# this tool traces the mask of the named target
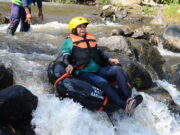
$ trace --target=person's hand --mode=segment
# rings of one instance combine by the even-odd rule
[[[28,13],[26,14],[26,18],[25,22],[29,23],[27,24],[32,24],[32,17],[30,13]]]
[[[65,68],[67,69],[65,69],[68,74],[71,74],[73,70],[73,66],[70,64]]]
[[[42,22],[44,18],[44,16],[42,10],[43,9],[39,9],[38,16],[41,20]]]
[[[116,65],[121,65],[118,59],[110,58],[109,57],[108,62]]]

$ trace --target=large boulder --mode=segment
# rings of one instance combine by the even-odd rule
[[[133,48],[136,55],[136,57],[138,60],[139,61],[144,65],[145,65],[146,70],[148,70],[148,73],[149,71],[153,78],[154,79],[159,79],[157,78],[164,79],[165,75],[163,68],[163,66],[165,62],[164,58],[161,55],[157,48],[156,48],[150,44],[145,40],[133,40],[135,39],[129,41],[131,41],[131,44]]]
[[[164,37],[165,41],[163,45],[164,47],[174,52],[180,52],[180,25],[172,25],[168,26],[165,30],[163,34],[163,39]]]
[[[137,89],[138,90],[142,90],[151,88],[153,86],[153,82],[151,77],[150,75],[145,68],[141,65],[137,63],[133,62],[127,62],[123,64],[124,69],[127,73],[129,76],[133,84]]]
[[[0,90],[12,85],[13,85],[13,73],[11,69],[5,67],[4,65],[0,64]]]
[[[14,85],[16,86],[11,86],[7,88],[0,91],[0,133],[4,134],[5,131],[3,130],[1,130],[1,126],[5,127],[6,130],[6,128],[7,125],[11,125],[15,130],[18,135],[35,135],[30,124],[32,117],[32,111],[36,109],[38,102],[38,98],[27,89],[25,87],[18,85]]]
[[[158,101],[168,105],[173,103],[173,100],[171,96],[165,89],[157,87],[152,87],[154,88],[151,88],[145,91],[145,92],[153,97],[154,97],[154,99]]]
[[[130,43],[127,38],[126,38],[122,36],[112,36],[110,37],[103,37],[98,39],[98,41],[97,41],[99,46],[108,48],[112,51],[120,52],[125,54],[129,56],[131,56],[133,53],[131,49],[131,47]]]
[[[1,12],[0,15],[0,24],[8,24],[9,22],[9,18],[3,14]]]
[[[175,64],[171,66],[171,70],[170,73],[171,71],[170,82],[176,85],[177,89],[179,89],[180,92],[180,63],[176,64]]]
[[[151,88],[145,91],[147,94],[151,95],[154,99],[167,105],[170,111],[172,111],[174,113],[180,114],[180,109],[179,105],[178,105],[173,101],[172,97],[165,89],[157,87],[152,87],[154,88]]]
[[[127,37],[132,35],[133,33],[133,32],[129,26],[124,25],[122,26],[121,26],[117,29],[112,30],[110,34],[110,35],[115,36],[122,35],[123,36],[127,36]]]

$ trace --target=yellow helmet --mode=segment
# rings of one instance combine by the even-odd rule
[[[86,18],[82,17],[75,17],[71,19],[69,23],[69,29],[72,34],[72,30],[78,26],[78,25],[83,24],[88,24],[89,22]]]

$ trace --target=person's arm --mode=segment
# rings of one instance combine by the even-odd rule
[[[63,42],[62,46],[61,51],[62,49],[63,58],[63,62],[66,66],[66,72],[70,74],[72,73],[73,69],[73,67],[70,62],[71,55],[73,46],[72,40],[71,39],[67,39]]]
[[[99,49],[97,49],[100,57],[104,60],[108,62],[108,60],[110,57],[105,54],[102,50],[98,48]]]
[[[32,24],[32,16],[29,8],[28,7],[28,3],[29,5],[28,0],[22,0],[23,6],[25,10],[26,16],[26,20],[25,20],[28,24]]]
[[[98,49],[98,50],[100,57],[108,63],[118,65],[120,65],[120,63],[118,59],[112,58],[108,56],[104,53],[103,52],[102,50]]]

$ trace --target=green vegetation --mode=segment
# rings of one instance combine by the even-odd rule
[[[179,4],[180,2],[180,0],[162,0],[160,1],[164,4]]]
[[[168,18],[169,23],[170,22],[174,22],[175,21],[179,23],[180,23],[180,13],[176,12],[178,11],[179,8],[180,10],[180,6],[176,3],[176,4],[165,5],[163,12],[165,18]]]
[[[154,7],[144,6],[143,9],[144,13],[148,15],[153,14],[155,14],[156,10]]]
[[[100,1],[104,4],[108,4],[109,2],[109,0],[102,0]]]
[[[179,5],[175,4],[169,4],[171,5],[166,5],[164,9],[164,13],[166,14],[173,15],[177,14],[177,11],[179,7]]]

